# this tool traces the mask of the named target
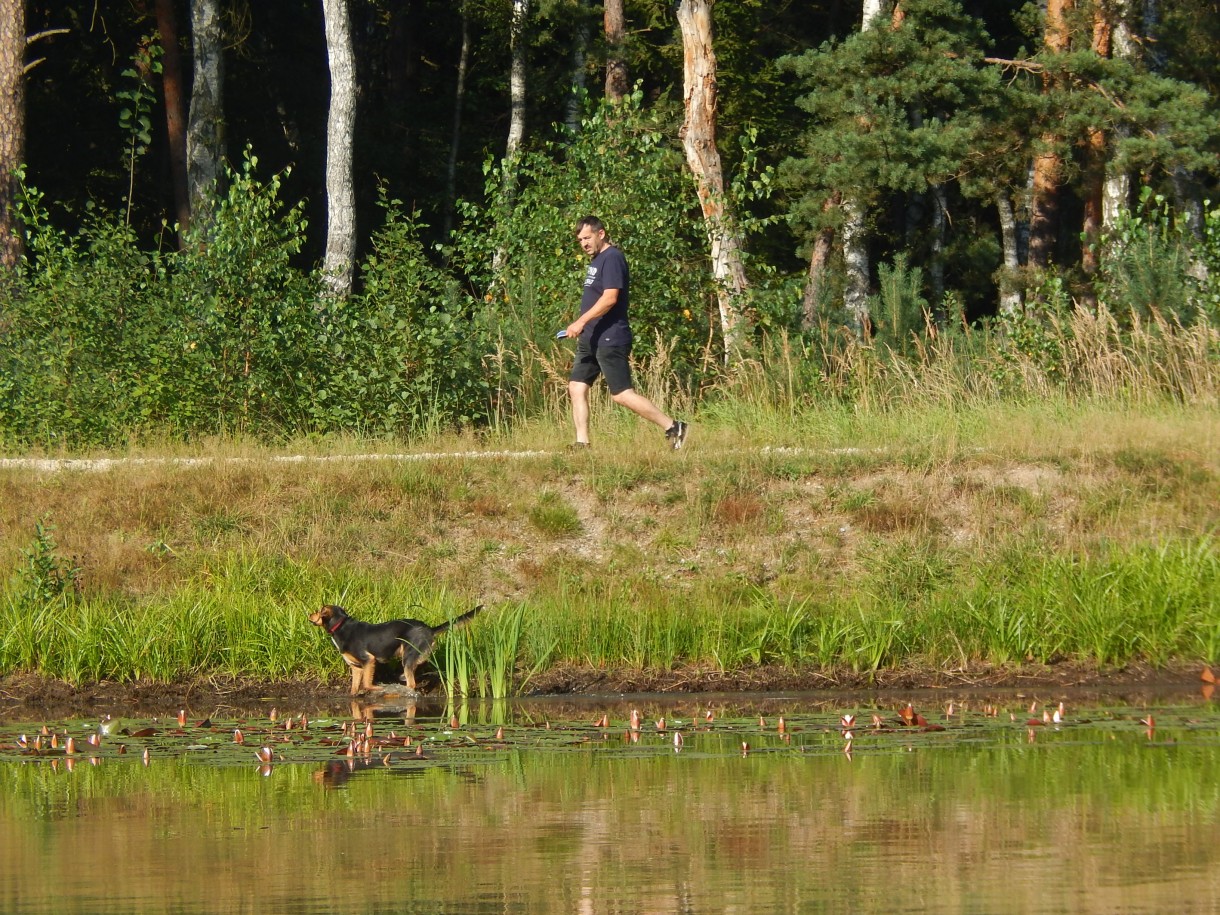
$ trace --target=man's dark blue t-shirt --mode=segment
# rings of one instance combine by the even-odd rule
[[[587,269],[581,305],[581,314],[585,313],[601,296],[606,289],[619,289],[618,300],[608,312],[585,327],[582,336],[594,348],[601,346],[623,346],[631,344],[632,336],[628,320],[629,294],[629,272],[626,259],[618,247],[608,245],[591,260]]]

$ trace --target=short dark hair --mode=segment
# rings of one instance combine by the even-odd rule
[[[595,233],[606,230],[603,223],[597,216],[589,215],[581,218],[576,225],[576,232],[578,235],[582,228],[588,228]]]

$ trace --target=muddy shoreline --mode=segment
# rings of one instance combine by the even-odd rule
[[[1061,695],[1121,697],[1128,701],[1152,701],[1163,697],[1210,695],[1212,684],[1206,680],[1203,665],[1194,663],[1155,668],[1137,664],[1112,669],[1066,664],[962,671],[886,670],[871,676],[855,672],[763,667],[734,672],[694,667],[660,671],[608,670],[569,666],[552,669],[531,679],[521,698],[575,700],[652,694],[660,696],[803,693],[835,695],[854,692],[874,694],[933,691],[967,695],[1037,694],[1045,699]],[[290,713],[300,711],[346,713],[352,706],[347,676],[330,681],[199,678],[170,683],[105,681],[78,686],[32,674],[14,674],[0,679],[0,717],[23,720],[80,718],[118,712],[130,716],[163,716],[185,710],[189,716],[260,714],[274,708]],[[421,680],[421,702],[443,701],[443,692],[434,678]],[[364,699],[376,702],[379,696],[401,699],[401,691],[390,684]]]

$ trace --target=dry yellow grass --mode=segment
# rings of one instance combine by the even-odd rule
[[[566,429],[535,427],[514,438],[480,442],[458,437],[395,449],[351,441],[278,449],[215,443],[191,453],[140,454],[100,469],[40,469],[21,463],[0,464],[0,561],[11,570],[32,541],[36,520],[50,521],[61,555],[78,558],[87,591],[112,591],[134,596],[170,591],[234,554],[426,580],[484,601],[515,599],[577,579],[619,576],[688,587],[699,581],[739,582],[787,600],[824,588],[844,588],[885,556],[981,555],[1033,540],[1052,550],[1087,551],[1098,544],[1140,542],[1213,531],[1220,520],[1220,415],[1206,408],[1147,411],[1044,404],[992,411],[912,411],[848,417],[807,413],[782,432],[782,441],[764,442],[765,432],[709,423],[696,424],[688,450],[672,454],[643,424],[607,411],[599,415],[601,437],[589,454],[566,453]]]

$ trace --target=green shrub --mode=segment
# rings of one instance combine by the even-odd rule
[[[420,240],[421,225],[401,209],[400,201],[382,199],[385,222],[373,239],[372,251],[363,265],[363,292],[344,302],[331,302],[327,307],[322,341],[329,370],[328,384],[317,407],[317,421],[328,427],[387,433],[408,433],[422,429],[473,424],[487,418],[489,383],[482,359],[494,346],[485,316],[462,291],[454,277],[431,261]]]
[[[707,242],[701,220],[689,204],[695,199],[680,153],[672,142],[672,126],[657,113],[644,112],[639,92],[619,105],[604,105],[584,120],[579,133],[538,152],[526,152],[516,160],[515,183],[507,184],[501,169],[487,166],[487,207],[463,203],[464,228],[455,240],[454,260],[484,292],[484,308],[496,322],[511,349],[551,342],[555,330],[566,326],[577,314],[587,258],[573,239],[576,220],[597,214],[606,224],[611,237],[627,255],[631,269],[632,317],[638,356],[650,356],[659,341],[667,347],[676,340],[673,358],[678,373],[689,378],[700,364],[710,331],[719,327],[707,263]]]

